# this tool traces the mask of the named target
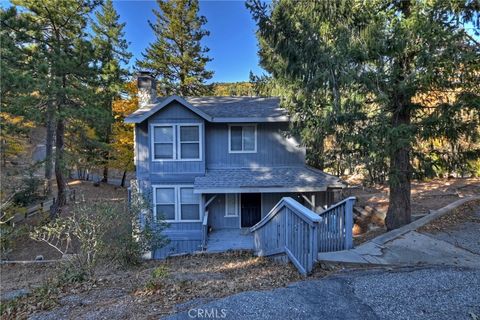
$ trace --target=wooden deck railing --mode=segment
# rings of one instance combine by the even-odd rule
[[[321,218],[311,210],[303,206],[289,197],[285,197],[258,223],[250,229],[254,234],[254,246],[259,256],[266,256],[280,254],[286,254],[288,257],[301,273],[305,275],[311,271],[314,263],[318,254],[317,246],[318,242],[317,237],[318,233],[317,228]]]
[[[258,256],[267,256],[285,254],[301,273],[305,275],[311,271],[317,258],[318,252],[334,251],[352,248],[352,233],[354,197],[347,198],[318,214],[305,207],[290,197],[285,197],[258,223],[249,230],[254,233],[254,246]]]
[[[208,218],[209,212],[207,211],[205,211],[202,224],[202,249],[205,250],[207,245],[208,233]]]
[[[319,214],[322,219],[319,223],[318,232],[318,248],[319,252],[326,252],[350,249],[353,247],[353,238],[352,234],[353,222],[353,208],[355,201],[355,197],[350,197],[341,201],[326,209]]]

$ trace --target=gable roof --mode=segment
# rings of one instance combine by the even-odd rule
[[[211,121],[211,117],[199,109],[194,107],[184,99],[182,97],[175,95],[162,98],[158,98],[154,104],[150,104],[138,109],[131,114],[125,118],[124,123],[140,123],[148,118],[168,105],[174,101],[178,102],[207,121]]]
[[[124,119],[126,123],[140,123],[172,102],[177,101],[207,121],[212,122],[288,122],[289,118],[285,110],[280,107],[280,99],[277,97],[190,97],[184,98],[176,95],[158,99],[155,103],[139,109]]]

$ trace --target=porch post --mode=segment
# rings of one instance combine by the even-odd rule
[[[201,220],[203,220],[205,213],[205,194],[201,194],[200,197],[200,216]]]

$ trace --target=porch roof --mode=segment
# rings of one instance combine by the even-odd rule
[[[259,168],[224,169],[208,170],[205,176],[195,178],[194,187],[194,192],[198,194],[219,193],[255,193],[259,192],[264,193],[269,192],[273,193],[280,192],[303,192],[324,191],[328,188],[341,188],[345,186],[339,178],[310,167],[305,166],[299,167]]]

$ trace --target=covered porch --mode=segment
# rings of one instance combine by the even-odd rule
[[[291,167],[289,168],[264,168],[217,170],[208,170],[206,175],[195,179],[194,192],[201,196],[202,219],[202,249],[208,252],[221,252],[229,250],[249,250],[253,248],[253,239],[248,229],[253,226],[269,213],[272,208],[284,197],[291,197],[301,204],[316,212],[320,212],[327,206],[335,202],[332,190],[339,189],[345,186],[337,178],[309,167]]]

